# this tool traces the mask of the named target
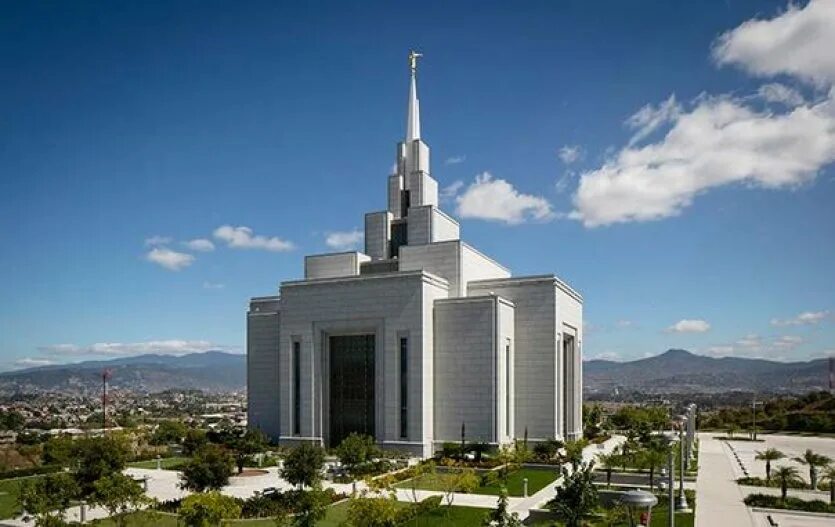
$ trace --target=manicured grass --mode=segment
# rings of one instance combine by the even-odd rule
[[[480,527],[486,514],[490,509],[459,506],[454,505],[451,507],[442,506],[438,509],[429,513],[425,513],[402,525],[405,527],[425,527],[441,525],[444,526],[467,527]]]
[[[189,458],[183,457],[168,457],[160,459],[160,465],[162,469],[171,470],[177,470],[182,465],[189,460]],[[157,469],[157,460],[151,460],[132,462],[127,465],[130,467],[148,469]]]
[[[10,479],[0,481],[0,519],[6,519],[14,517],[21,512],[18,501],[19,493],[19,486],[24,479]]]
[[[507,483],[508,495],[515,497],[523,497],[523,479],[528,478],[528,496],[532,495],[553,482],[557,479],[558,474],[555,470],[528,468],[524,468],[509,472]],[[453,476],[438,471],[435,475],[427,474],[420,477],[416,482],[416,488],[426,490],[443,491],[445,487],[445,479]],[[478,487],[473,493],[478,494],[498,495],[504,482],[501,478],[496,484],[487,486]],[[411,488],[414,484],[409,480],[396,485],[400,488]]]

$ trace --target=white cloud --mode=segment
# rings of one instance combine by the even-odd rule
[[[779,327],[786,326],[815,325],[830,317],[830,311],[821,311],[813,312],[809,311],[807,312],[803,312],[792,318],[784,319],[773,318],[770,322],[771,325]]]
[[[820,86],[835,84],[835,3],[830,0],[811,0],[804,8],[789,2],[787,10],[772,19],[750,20],[720,36],[713,46],[713,56],[719,65],[737,65],[754,76],[771,76],[785,74],[812,82]]]
[[[289,241],[283,240],[277,237],[268,237],[261,235],[254,235],[251,228],[244,226],[236,226],[225,225],[218,227],[213,233],[213,237],[226,243],[228,247],[242,249],[259,249],[276,252],[289,251],[294,249],[294,244]]]
[[[449,201],[456,197],[460,191],[464,186],[464,182],[460,180],[456,180],[449,185],[443,188],[440,193],[440,199],[444,201]]]
[[[681,113],[682,109],[676,100],[675,95],[671,95],[667,100],[659,104],[657,107],[651,104],[647,104],[634,114],[627,119],[625,124],[635,131],[629,142],[629,146],[631,146],[647,137],[653,132],[662,126],[675,121]]]
[[[708,331],[711,327],[709,323],[704,320],[698,319],[682,319],[666,329],[667,332],[678,333],[703,333]]]
[[[799,91],[795,89],[779,83],[770,83],[761,86],[758,90],[758,96],[766,102],[774,103],[778,103],[793,107],[804,104],[806,101]]]
[[[209,252],[214,250],[215,246],[210,240],[203,238],[199,238],[184,242],[185,246],[192,250],[204,252]]]
[[[144,242],[145,246],[152,246],[165,245],[172,242],[172,238],[171,237],[156,235],[151,237],[146,238]]]
[[[325,242],[329,247],[339,250],[345,250],[357,248],[362,241],[363,241],[364,235],[362,231],[355,229],[356,230],[341,232],[332,232],[327,234]]]
[[[164,247],[153,247],[144,257],[149,261],[157,264],[170,270],[177,271],[189,266],[194,262],[195,257],[189,254],[175,251]]]
[[[494,179],[490,173],[484,172],[476,177],[461,195],[456,198],[458,214],[464,218],[474,218],[504,222],[510,224],[518,224],[530,220],[546,221],[554,217],[550,203],[542,197],[520,193],[508,182],[502,179]]]
[[[615,351],[604,351],[599,353],[593,354],[587,360],[596,360],[617,361],[621,361],[622,357],[620,353]]]
[[[558,156],[564,164],[571,164],[579,160],[583,156],[583,152],[582,148],[578,145],[563,145],[558,151]]]
[[[704,352],[714,356],[733,356],[755,358],[764,358],[774,360],[785,360],[791,358],[786,354],[792,352],[805,343],[805,338],[794,335],[784,335],[765,338],[755,334],[749,334],[731,343],[723,343],[709,347]]]
[[[561,193],[565,191],[569,186],[571,182],[575,179],[577,175],[575,171],[571,170],[566,170],[563,174],[557,181],[555,184],[555,189],[557,193]]]
[[[205,340],[186,340],[173,339],[165,340],[127,343],[105,342],[82,346],[71,344],[59,344],[39,347],[38,350],[43,354],[54,357],[79,356],[127,356],[153,353],[164,355],[179,355],[216,350],[223,351],[240,351],[235,348],[215,344]]]
[[[779,337],[773,341],[772,345],[775,349],[784,351],[794,349],[804,342],[804,340],[802,337],[793,335],[785,335]]]
[[[445,165],[451,165],[463,163],[466,159],[466,155],[460,155],[458,156],[454,156],[446,159],[445,161]]]
[[[55,363],[49,359],[34,358],[28,357],[26,358],[22,358],[15,361],[14,365],[21,368],[30,368],[51,365]]]
[[[719,64],[736,64],[750,73],[767,76],[785,74],[814,82],[817,86],[828,90],[824,97],[776,111],[757,109],[749,104],[750,97],[701,95],[684,110],[672,97],[657,107],[649,106],[636,113],[626,124],[639,130],[628,145],[606,160],[600,168],[583,173],[573,200],[575,209],[570,216],[592,227],[622,222],[655,220],[680,214],[698,195],[716,187],[737,184],[773,189],[793,188],[812,180],[823,167],[835,161],[835,90],[831,85],[835,79],[835,2],[812,1],[805,7],[790,6],[786,12],[770,20],[749,21],[719,38],[712,52]],[[761,93],[762,97],[797,102],[796,95],[772,86]],[[635,144],[664,124],[670,130],[657,142],[642,146]]]
[[[209,289],[214,290],[223,289],[226,285],[222,283],[211,282],[207,281],[204,281],[202,285],[203,289]]]

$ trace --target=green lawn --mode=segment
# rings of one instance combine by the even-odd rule
[[[6,519],[11,518],[20,513],[20,508],[18,502],[19,490],[19,486],[23,479],[9,479],[0,481],[0,519]]]
[[[175,470],[189,460],[189,458],[183,457],[168,457],[160,459],[160,465],[162,469]],[[157,460],[152,460],[132,462],[127,465],[130,467],[148,469],[156,469],[157,465]]]
[[[432,512],[423,514],[415,518],[404,524],[404,527],[426,527],[439,525],[461,527],[480,527],[486,514],[490,509],[459,506],[454,505],[450,508],[443,506]]]
[[[508,495],[520,498],[523,494],[523,479],[528,478],[528,494],[532,495],[553,482],[557,479],[558,474],[555,470],[546,469],[524,468],[510,472],[507,482]],[[445,486],[445,479],[451,476],[442,472],[434,474],[427,474],[419,477],[416,482],[416,489],[442,491]],[[497,484],[477,488],[474,493],[479,494],[498,495],[504,483],[501,479]],[[411,488],[413,483],[410,479],[397,485],[400,488]]]

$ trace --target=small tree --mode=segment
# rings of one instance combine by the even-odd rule
[[[186,527],[211,527],[221,525],[222,520],[238,518],[241,513],[241,507],[236,499],[222,494],[216,491],[192,494],[184,498],[178,512]]]
[[[649,471],[649,483],[651,490],[654,486],[654,480],[655,470],[662,467],[666,464],[668,455],[666,451],[658,448],[650,448],[643,451],[639,456],[639,462],[641,466]]]
[[[296,527],[314,527],[326,515],[328,506],[331,504],[331,499],[328,493],[322,490],[320,482],[318,481],[313,484],[311,489],[305,492],[301,492],[297,504],[297,509],[294,526]]]
[[[499,499],[497,507],[485,515],[482,524],[483,527],[522,527],[522,523],[517,513],[510,513],[508,509],[508,495],[506,487],[502,487],[500,491]]]
[[[164,420],[159,423],[151,436],[149,442],[153,445],[164,445],[172,443],[180,443],[184,438],[188,430],[186,426],[182,421],[176,420]]]
[[[435,463],[432,461],[426,461],[428,462],[421,463],[411,468],[412,476],[408,481],[409,486],[411,490],[413,500],[416,505],[419,502],[417,492],[419,483],[425,475],[434,478],[436,471]]]
[[[397,504],[396,494],[392,493],[377,495],[372,495],[366,489],[358,495],[351,498],[348,505],[346,527],[395,527],[398,523],[400,509]]]
[[[813,491],[817,489],[817,468],[828,465],[831,461],[829,457],[816,453],[810,449],[807,449],[802,456],[794,458],[794,461],[809,466],[810,487]]]
[[[20,487],[19,501],[24,511],[34,517],[36,527],[52,527],[65,525],[64,518],[66,511],[78,494],[78,488],[74,479],[69,474],[62,472],[41,477],[24,480]]]
[[[127,523],[127,513],[153,501],[146,496],[141,485],[130,477],[120,473],[115,473],[97,480],[94,484],[94,491],[92,496],[91,503],[105,508],[114,522],[119,527],[125,527]]]
[[[104,437],[88,438],[82,438],[75,441],[71,450],[72,470],[82,497],[90,496],[94,491],[94,485],[97,480],[115,473],[119,473],[125,468],[129,449],[124,438],[114,435]]]
[[[311,487],[318,483],[322,479],[321,470],[324,463],[325,454],[323,449],[318,445],[310,443],[303,443],[290,451],[285,458],[283,467],[281,471],[281,476],[288,482],[301,488],[306,486]]]
[[[775,448],[769,448],[764,451],[757,451],[755,458],[757,460],[765,461],[766,482],[770,484],[771,478],[771,462],[784,458],[786,456],[781,451]]]
[[[829,484],[830,500],[830,504],[835,504],[835,465],[831,465],[825,468],[821,475],[821,479]]]
[[[206,432],[204,430],[192,428],[187,431],[183,441],[183,453],[188,456],[192,456],[197,453],[200,449],[208,443]]]
[[[583,451],[586,446],[588,446],[588,441],[584,439],[577,439],[579,440],[569,441],[565,444],[565,459],[571,464],[572,470],[577,470],[583,459]]]
[[[607,489],[611,484],[611,475],[615,467],[619,466],[622,462],[619,455],[615,451],[607,454],[598,454],[597,457],[599,463],[605,471],[606,475],[606,481]]]
[[[232,473],[232,458],[226,450],[216,445],[209,444],[196,453],[193,458],[186,463],[182,470],[181,483],[182,488],[200,492],[207,490],[218,490],[227,484]]]
[[[378,452],[373,437],[366,435],[355,433],[350,433],[339,445],[336,450],[336,454],[341,462],[353,476],[356,472],[356,468],[371,461]]]
[[[774,474],[780,484],[781,494],[781,500],[785,501],[787,494],[787,490],[790,484],[796,483],[801,481],[799,472],[795,467],[785,466],[779,466]]]
[[[556,489],[556,496],[549,504],[550,509],[558,515],[565,523],[567,527],[580,527],[582,520],[590,515],[598,505],[599,499],[594,482],[593,470],[594,462],[583,463],[571,472],[565,466],[561,467],[562,481]]]
[[[265,449],[267,442],[266,436],[259,430],[249,429],[242,435],[232,437],[227,444],[234,451],[235,463],[239,473],[243,472],[244,465],[249,461],[254,454],[261,452]]]
[[[453,469],[449,472],[445,472],[440,479],[442,490],[448,508],[452,506],[456,492],[469,493],[478,488],[480,481],[473,469],[465,468],[463,469]]]

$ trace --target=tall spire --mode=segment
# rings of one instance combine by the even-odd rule
[[[423,55],[412,50],[409,54],[409,61],[411,77],[410,82],[410,86],[407,121],[407,127],[405,140],[407,143],[420,138],[420,118],[419,101],[417,97],[416,80],[417,59]]]

